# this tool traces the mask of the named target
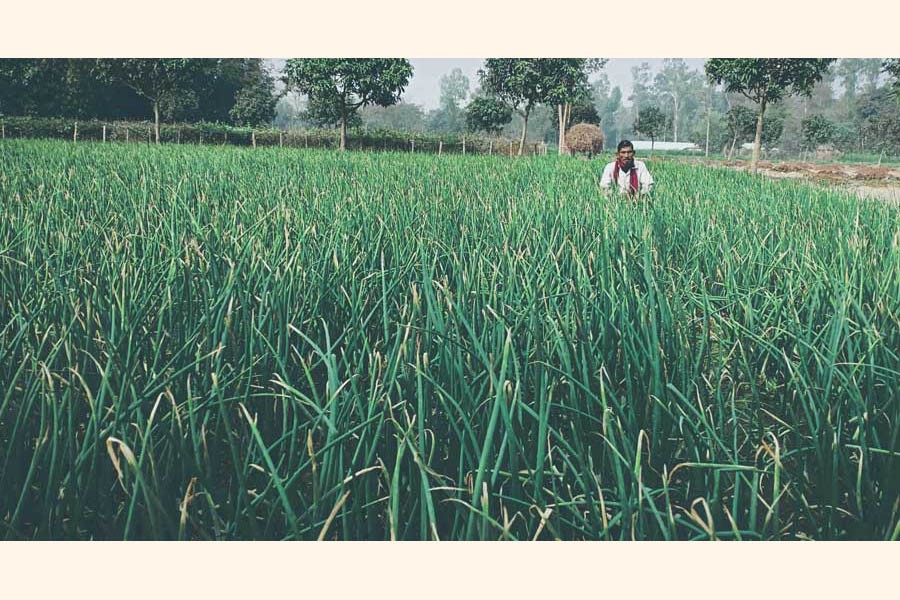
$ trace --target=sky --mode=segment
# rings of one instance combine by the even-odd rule
[[[483,59],[443,59],[420,59],[412,58],[411,62],[414,70],[413,77],[403,95],[403,101],[421,105],[427,109],[437,108],[440,94],[440,78],[458,66],[470,80],[470,90],[474,90],[478,84],[477,70],[483,65]],[[607,63],[603,70],[607,75],[613,87],[618,86],[622,89],[623,98],[627,99],[631,92],[631,68],[645,62],[649,63],[654,73],[662,67],[663,58],[647,58],[635,59],[611,58]],[[706,58],[689,58],[684,59],[688,66],[702,71]]]
[[[440,93],[440,78],[458,66],[469,79],[471,92],[479,85],[477,71],[483,64],[484,59],[474,58],[412,58],[413,76],[402,97],[403,101],[420,105],[427,110],[438,108]],[[629,103],[627,99],[631,92],[631,68],[645,62],[649,63],[654,73],[662,67],[663,58],[610,58],[603,70],[607,75],[613,87],[618,86],[622,89],[625,105]],[[702,71],[706,58],[685,58],[685,62],[691,67]],[[284,59],[271,59],[269,62],[277,72],[284,66]]]

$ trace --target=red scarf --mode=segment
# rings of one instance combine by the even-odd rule
[[[640,191],[636,164],[634,163],[629,173],[630,177],[630,183],[628,191],[628,195],[633,195]],[[613,179],[618,186],[618,176],[622,167],[621,162],[618,158],[615,163],[613,175]]]

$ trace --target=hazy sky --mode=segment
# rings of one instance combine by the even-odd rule
[[[483,65],[483,59],[462,58],[418,59],[412,57],[411,61],[414,70],[412,78],[402,97],[403,101],[418,104],[427,109],[437,108],[440,95],[440,78],[458,66],[470,80],[470,91],[474,91],[478,84],[477,70]],[[629,105],[627,98],[631,92],[631,68],[645,62],[649,63],[654,73],[662,66],[663,58],[651,58],[633,59],[611,58],[603,69],[609,78],[612,86],[618,86],[622,89],[624,102]],[[686,58],[686,63],[691,67],[702,71],[705,58]],[[284,64],[284,59],[270,59],[270,63],[275,71],[280,71]]]
[[[474,90],[478,83],[477,71],[483,65],[483,59],[414,59],[410,59],[414,69],[413,77],[403,96],[404,101],[421,105],[427,109],[437,108],[440,95],[440,78],[458,66],[470,80],[470,90]],[[649,63],[654,73],[662,66],[663,58],[631,59],[619,59],[613,58],[608,61],[604,69],[613,87],[618,85],[623,90],[623,98],[627,99],[631,92],[631,68],[645,62]],[[702,58],[684,60],[690,67],[701,70],[706,59]]]

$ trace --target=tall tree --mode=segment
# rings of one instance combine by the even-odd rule
[[[560,59],[532,58],[490,58],[485,61],[484,68],[477,71],[484,91],[508,106],[522,117],[522,133],[519,143],[519,155],[521,156],[525,147],[525,138],[528,133],[528,119],[535,107],[550,100],[553,86],[559,83],[559,73],[554,70],[555,61]]]
[[[107,81],[120,83],[130,88],[149,102],[153,112],[155,137],[156,144],[160,142],[160,112],[163,107],[175,105],[182,102],[187,98],[195,98],[192,77],[203,69],[202,59],[98,59],[96,63],[96,72],[99,77]]]
[[[656,139],[664,129],[666,124],[666,117],[662,111],[656,106],[648,106],[639,110],[637,119],[634,125],[635,131],[643,135],[649,136],[651,140],[651,158]]]
[[[724,84],[726,91],[742,94],[759,106],[754,144],[750,167],[752,173],[756,174],[760,151],[765,111],[768,105],[778,101],[786,95],[795,94],[809,96],[815,83],[820,80],[829,66],[836,59],[787,59],[783,58],[743,59],[714,58],[707,61],[705,69],[711,83]]]
[[[696,70],[691,70],[683,59],[664,59],[662,68],[654,79],[654,87],[657,94],[672,99],[672,116],[671,120],[673,141],[678,142],[679,125],[683,116],[688,108],[696,108],[698,97],[704,97],[703,78]]]
[[[460,68],[454,68],[451,72],[441,77],[440,84],[441,94],[438,108],[430,114],[430,128],[434,131],[449,133],[457,133],[465,130],[465,114],[462,108],[462,104],[469,95],[469,80]]]
[[[307,95],[311,105],[325,107],[340,119],[340,150],[346,150],[346,133],[349,120],[361,107],[371,105],[387,106],[398,103],[402,93],[409,82],[413,70],[409,60],[393,58],[355,59],[311,58],[297,58],[286,61],[284,80],[287,86]]]

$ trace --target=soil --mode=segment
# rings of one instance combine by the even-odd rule
[[[861,198],[872,198],[900,202],[900,166],[893,165],[883,166],[860,164],[828,164],[804,162],[780,162],[760,161],[758,166],[761,174],[774,178],[806,180],[854,192]],[[700,161],[704,164],[711,166],[722,166],[735,169],[746,169],[750,161],[738,160],[729,161]]]

